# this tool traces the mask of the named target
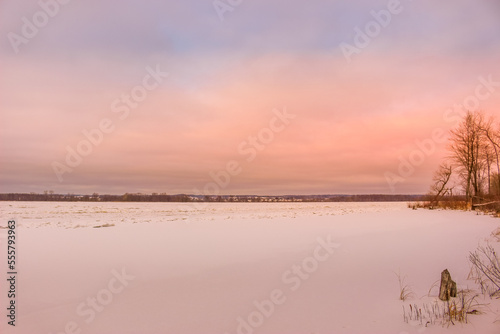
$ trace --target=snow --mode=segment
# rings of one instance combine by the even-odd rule
[[[498,250],[500,243],[491,237],[491,232],[500,226],[500,220],[470,212],[408,209],[406,203],[93,203],[68,202],[0,202],[2,226],[6,227],[7,219],[15,218],[18,224],[18,291],[16,328],[8,325],[3,310],[0,328],[3,333],[281,333],[500,333],[500,300],[483,299],[485,314],[470,315],[468,324],[457,323],[444,328],[437,324],[427,327],[414,322],[403,322],[403,304],[407,310],[410,303],[420,305],[436,301],[437,289],[429,290],[447,268],[460,288],[479,289],[473,280],[467,280],[470,269],[468,253],[487,240]],[[415,296],[404,302],[399,299],[398,272],[405,277]],[[6,272],[6,229],[0,229],[2,269]],[[6,290],[2,284],[2,310],[6,309]]]

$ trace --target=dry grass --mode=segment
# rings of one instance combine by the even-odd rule
[[[434,288],[437,288],[438,290],[438,294],[439,292],[439,290],[440,280],[436,280],[429,289],[427,296],[430,297],[431,297],[431,293]],[[437,294],[436,295],[437,297]]]
[[[477,303],[476,300],[479,294],[475,294],[470,290],[462,290],[458,292],[457,297],[456,298],[446,303],[445,321],[449,324],[454,324],[455,321],[466,323],[468,323],[468,314],[477,314],[481,313],[479,309],[482,305]]]
[[[453,325],[457,323],[468,323],[468,319],[469,315],[482,314],[482,310],[485,305],[478,303],[476,299],[479,295],[470,290],[460,290],[457,295],[457,297],[445,302],[437,300],[428,303],[424,303],[421,307],[416,304],[410,304],[407,310],[403,304],[403,318],[406,323],[412,321],[417,323],[426,327],[433,325],[440,325],[443,327]]]
[[[406,279],[406,276],[402,277],[400,273],[400,272],[394,274],[398,277],[398,279],[400,291],[399,298],[400,300],[405,301],[410,298],[416,297],[415,296],[415,295],[408,284],[405,283]]]
[[[407,205],[407,207],[413,209],[413,210],[417,210],[419,208],[423,208],[423,203],[419,202],[408,202]]]
[[[412,202],[408,203],[408,207],[415,210],[419,208],[423,208],[432,210],[435,209],[463,210],[468,210],[471,208],[466,201],[461,199],[453,198],[447,198],[445,197],[436,203],[429,200],[421,202]]]
[[[456,210],[460,210],[467,211],[473,210],[479,213],[480,212],[491,215],[495,217],[500,217],[500,197],[491,197],[491,196],[485,199],[482,199],[482,202],[491,201],[490,203],[486,203],[482,205],[479,205],[472,207],[471,202],[467,202],[461,197],[443,197],[440,201],[436,202],[429,200],[422,202],[412,202],[408,203],[407,207],[415,210],[419,208],[423,208],[432,210],[435,209]]]

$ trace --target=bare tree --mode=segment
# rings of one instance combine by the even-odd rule
[[[478,112],[472,112],[468,111],[463,120],[459,125],[458,128],[451,131],[451,143],[450,147],[451,155],[450,157],[463,182],[466,198],[467,200],[471,200],[473,196],[477,196],[481,194],[482,190],[482,180],[481,175],[484,166],[483,157],[484,142],[481,129],[483,126],[483,115]]]
[[[452,188],[448,187],[448,184],[452,175],[452,166],[446,163],[442,163],[438,168],[438,169],[434,174],[433,179],[433,183],[431,187],[431,194],[433,199],[431,201],[431,205],[438,205],[440,198],[446,195],[451,193]]]
[[[491,178],[491,194],[496,196],[500,195],[500,188],[499,183],[500,185],[499,174],[497,173],[492,173]]]
[[[497,175],[496,180],[496,184],[494,185],[494,189],[500,189],[500,178],[497,176],[500,175],[500,161],[499,157],[500,151],[500,130],[497,125],[495,129],[495,121],[493,117],[490,117],[487,122],[483,123],[480,129],[487,140],[488,144],[488,151],[489,157],[488,164],[489,194],[492,194],[491,187],[491,174],[490,167],[493,162],[496,164]]]

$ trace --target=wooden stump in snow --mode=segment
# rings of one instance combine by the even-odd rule
[[[457,293],[457,291],[456,282],[453,281],[449,272],[446,268],[441,274],[441,282],[439,294],[439,299],[443,301],[447,301],[452,297],[456,297]]]

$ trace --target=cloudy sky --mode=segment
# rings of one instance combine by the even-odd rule
[[[482,110],[500,116],[500,5],[497,0],[471,1],[460,0],[380,1],[317,0],[305,1],[265,0],[186,0],[106,0],[40,0],[2,0],[0,6],[0,190],[2,192],[111,193],[138,192],[250,194],[409,193],[426,193],[434,170],[446,152],[446,132],[455,126],[463,107]]]

